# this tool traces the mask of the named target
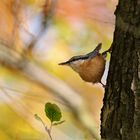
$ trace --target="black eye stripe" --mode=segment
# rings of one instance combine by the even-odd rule
[[[76,58],[72,58],[67,62],[74,62],[75,61],[88,59],[88,57],[86,56],[80,56]]]

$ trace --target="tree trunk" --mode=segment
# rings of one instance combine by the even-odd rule
[[[110,64],[108,76],[107,81],[107,86],[105,90],[105,94],[103,102],[103,106],[101,116],[101,135],[102,139],[109,140],[140,140],[140,0],[119,0],[117,8],[115,12],[116,18],[116,23],[114,35],[114,39],[112,45],[112,51]]]

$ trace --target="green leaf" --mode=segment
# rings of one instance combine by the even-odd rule
[[[52,122],[56,121],[60,121],[60,120],[62,116],[60,108],[55,104],[47,103],[45,105],[45,111],[46,115],[50,120]]]

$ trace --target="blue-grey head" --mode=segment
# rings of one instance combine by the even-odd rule
[[[78,72],[79,65],[81,65],[84,61],[88,59],[92,59],[94,57],[98,55],[102,45],[100,42],[95,49],[91,52],[87,54],[84,55],[74,56],[67,61],[65,62],[59,63],[59,65],[67,65],[71,67],[72,67],[72,69]]]
[[[100,42],[95,49],[91,52],[87,54],[84,55],[74,56],[67,61],[65,62],[59,63],[59,65],[68,65],[73,62],[83,60],[89,59],[94,57],[98,55],[102,45]]]

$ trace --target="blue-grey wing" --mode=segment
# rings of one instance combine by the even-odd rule
[[[64,65],[74,61],[80,60],[84,59],[83,60],[90,58],[92,58],[98,55],[102,45],[100,42],[95,49],[91,52],[85,55],[81,55],[72,57],[72,58],[65,62],[60,63],[59,65]]]
[[[95,49],[91,52],[85,55],[88,56],[86,57],[92,58],[98,55],[102,45],[102,43],[99,43]]]

